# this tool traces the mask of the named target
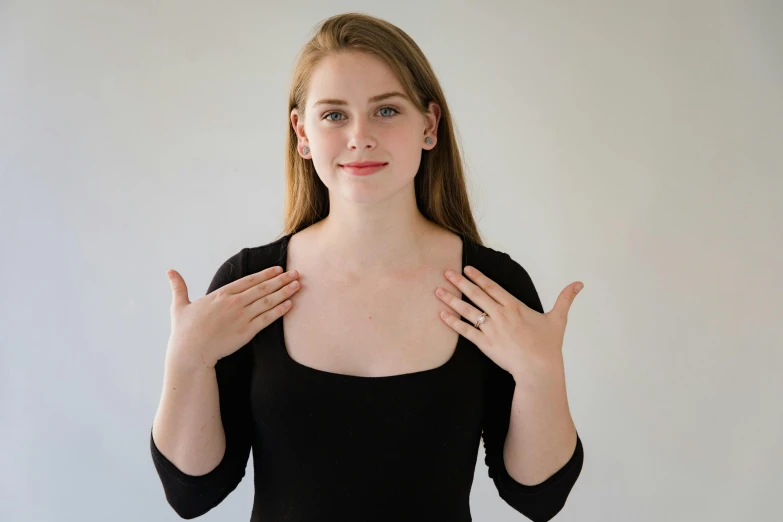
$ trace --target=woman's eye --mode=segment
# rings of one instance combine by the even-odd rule
[[[389,113],[389,117],[390,116],[394,113],[397,113],[396,109],[395,109],[391,107],[382,107],[382,108],[378,110],[381,111],[386,110],[393,111],[393,113]]]

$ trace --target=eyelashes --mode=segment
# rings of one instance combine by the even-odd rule
[[[330,122],[338,122],[342,120],[329,119],[329,116],[333,114],[343,114],[338,111],[330,111],[323,115],[321,119],[326,120]],[[396,114],[400,114],[400,111],[396,107],[390,106],[383,106],[378,109],[378,111],[385,110],[383,109],[388,109],[392,110]],[[391,119],[394,115],[384,117],[384,119]]]

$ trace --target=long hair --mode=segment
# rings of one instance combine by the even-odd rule
[[[455,135],[451,115],[440,85],[426,57],[411,37],[398,27],[384,20],[361,13],[345,13],[323,20],[298,55],[292,78],[286,119],[288,131],[286,142],[286,191],[284,209],[284,229],[281,236],[301,230],[325,218],[329,212],[328,189],[319,178],[311,161],[301,157],[298,152],[296,133],[290,121],[291,111],[296,107],[303,121],[305,114],[306,94],[313,71],[321,60],[332,54],[350,51],[366,53],[379,59],[388,65],[398,78],[405,91],[421,113],[425,113],[431,100],[440,105],[441,113],[437,133],[437,145],[431,150],[423,150],[421,162],[414,180],[417,208],[427,219],[479,245],[483,244],[472,214],[464,177],[462,160]]]

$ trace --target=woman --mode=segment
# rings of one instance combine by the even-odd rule
[[[548,520],[561,510],[582,469],[583,449],[567,408],[561,351],[566,314],[578,285],[568,285],[551,313],[545,315],[529,274],[506,254],[483,246],[469,207],[461,162],[445,98],[425,56],[405,32],[385,21],[351,12],[325,20],[300,55],[290,90],[286,172],[287,192],[284,236],[273,242],[239,251],[219,268],[204,297],[190,304],[182,276],[170,270],[174,299],[163,395],[149,444],[168,501],[180,516],[193,519],[217,505],[240,483],[253,448],[255,497],[251,520],[408,520],[471,521],[469,499],[479,442],[483,434],[487,469],[504,501],[532,520]]]

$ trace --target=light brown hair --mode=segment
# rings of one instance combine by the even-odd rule
[[[427,219],[479,245],[483,244],[471,211],[465,180],[462,161],[450,112],[440,85],[426,57],[411,37],[398,27],[384,20],[365,14],[352,12],[333,16],[321,22],[312,37],[298,55],[292,78],[286,119],[288,131],[286,142],[286,194],[284,208],[284,235],[297,232],[325,218],[329,212],[328,190],[316,173],[312,161],[301,157],[297,148],[297,136],[290,120],[291,111],[296,107],[302,121],[305,116],[306,96],[310,79],[315,68],[323,58],[336,53],[353,51],[365,53],[379,59],[390,67],[419,111],[424,115],[431,101],[437,102],[441,109],[436,145],[432,150],[422,150],[421,164],[414,180],[417,208]]]

